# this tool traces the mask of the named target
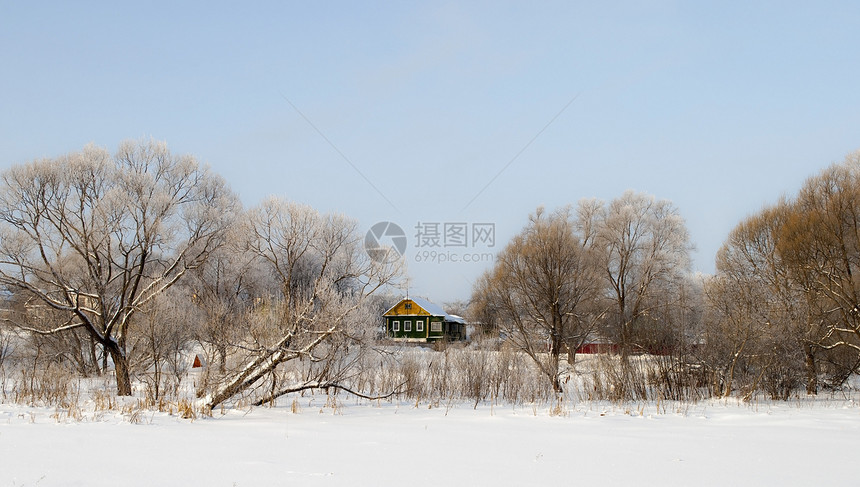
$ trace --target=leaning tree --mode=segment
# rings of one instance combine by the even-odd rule
[[[355,222],[341,215],[321,214],[311,207],[271,197],[249,212],[245,222],[245,252],[256,257],[262,268],[267,269],[276,284],[271,297],[258,300],[246,315],[247,336],[237,346],[244,354],[239,368],[229,372],[200,402],[201,407],[210,410],[237,395],[259,389],[269,378],[268,389],[258,403],[268,402],[284,394],[309,389],[345,389],[354,393],[347,384],[348,379],[357,372],[362,350],[375,331],[376,317],[372,316],[368,298],[400,277],[402,260],[374,261],[366,252]]]

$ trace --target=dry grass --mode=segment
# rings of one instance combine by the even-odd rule
[[[564,394],[556,394],[531,360],[512,348],[502,347],[496,350],[477,347],[448,346],[435,350],[414,347],[390,348],[380,354],[361,357],[353,372],[341,384],[367,395],[381,395],[396,390],[392,397],[368,401],[333,388],[324,392],[310,390],[288,395],[272,404],[288,407],[293,414],[300,414],[304,408],[319,408],[320,412],[342,414],[345,401],[381,406],[383,402],[404,402],[411,407],[444,409],[446,414],[455,407],[488,405],[492,415],[495,407],[513,407],[565,417],[576,411],[609,405],[628,415],[659,414],[686,414],[691,406],[711,397],[709,379],[702,370],[672,357],[632,356],[626,363],[616,355],[579,355],[576,365],[562,374]],[[142,381],[135,384],[135,397],[117,398],[111,376],[82,379],[62,368],[49,365],[43,369],[24,369],[13,373],[5,372],[0,385],[3,400],[20,404],[53,408],[51,418],[58,422],[101,420],[105,414],[118,414],[131,424],[148,424],[155,413],[163,413],[194,421],[205,413],[197,409],[195,397],[197,383],[192,376],[181,382],[187,385],[156,398]],[[237,397],[221,409],[247,410],[269,390],[269,383]],[[279,381],[300,379],[309,372],[306,365],[280,371]],[[764,390],[757,395],[753,389],[749,404],[757,405],[770,395]],[[326,403],[319,407],[321,397]]]

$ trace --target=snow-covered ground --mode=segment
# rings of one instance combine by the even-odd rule
[[[117,411],[83,411],[81,421],[70,421],[53,409],[0,404],[0,486],[219,486],[494,485],[634,485],[858,485],[860,475],[854,467],[860,432],[860,408],[855,401],[831,399],[750,404],[712,401],[689,405],[660,404],[617,406],[599,403],[571,404],[551,415],[550,407],[472,407],[464,403],[430,408],[402,402],[358,402],[342,396],[336,408],[325,406],[325,397],[297,398],[298,412],[292,411],[290,398],[280,407],[232,410],[192,421],[156,412],[139,413],[134,419]]]

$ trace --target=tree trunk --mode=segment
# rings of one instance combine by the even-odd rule
[[[733,357],[733,358],[728,369],[727,376],[725,382],[724,389],[722,395],[724,397],[729,397],[731,394],[735,369],[740,354],[739,350]]]
[[[237,393],[251,386],[261,378],[273,370],[280,364],[290,359],[295,358],[295,355],[288,355],[283,349],[272,353],[267,353],[251,362],[240,372],[216,389],[212,395],[203,399],[201,406],[210,411],[223,402],[232,397]]]
[[[733,362],[729,368],[723,387],[721,397],[729,397],[731,394],[733,380],[734,370],[735,365],[733,360]]]
[[[807,394],[813,395],[817,395],[818,380],[818,376],[816,360],[813,345],[809,344],[805,344],[804,347],[805,361],[807,380]]]
[[[625,320],[621,323],[620,338],[620,351],[621,359],[622,363],[626,366],[629,362],[629,356],[631,352],[631,347],[630,340],[631,342],[630,331],[630,321]]]
[[[567,359],[568,364],[571,366],[575,365],[576,355],[576,351],[578,347],[577,347],[574,343],[572,347],[571,344],[568,344],[567,349],[568,350]]]
[[[156,356],[158,355],[153,354],[153,368],[154,396],[154,400],[157,401],[160,397],[161,387],[160,389],[162,374],[162,367],[161,360]]]
[[[226,374],[227,349],[226,345],[218,345],[219,366],[218,367],[219,373],[222,375]]]
[[[563,388],[560,379],[558,370],[559,368],[559,355],[556,349],[556,351],[550,353],[550,367],[552,372],[551,377],[551,381],[554,392],[559,395],[563,393]]]
[[[563,343],[560,331],[560,319],[553,319],[556,321],[551,332],[551,340],[550,349],[552,373],[552,383],[554,391],[559,394],[563,392],[559,376],[559,370],[560,354]]]
[[[110,342],[104,346],[114,363],[117,391],[117,396],[131,396],[132,393],[128,361],[126,355],[115,342]]]
[[[89,358],[92,366],[97,376],[102,376],[103,370],[100,366],[98,358],[98,351],[97,353],[98,342],[90,335],[89,340]]]

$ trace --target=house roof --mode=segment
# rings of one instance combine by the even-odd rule
[[[457,322],[458,323],[465,324],[465,320],[460,316],[448,314],[442,307],[424,298],[416,297],[411,298],[404,298],[385,312],[384,315],[387,315],[405,301],[409,300],[416,304],[431,316],[442,316],[445,321]]]
[[[446,316],[446,320],[449,321],[457,322],[462,324],[466,324],[466,320],[462,317],[458,315],[448,314]]]
[[[423,298],[417,297],[409,298],[430,314],[436,316],[446,316],[447,314],[442,307]]]

